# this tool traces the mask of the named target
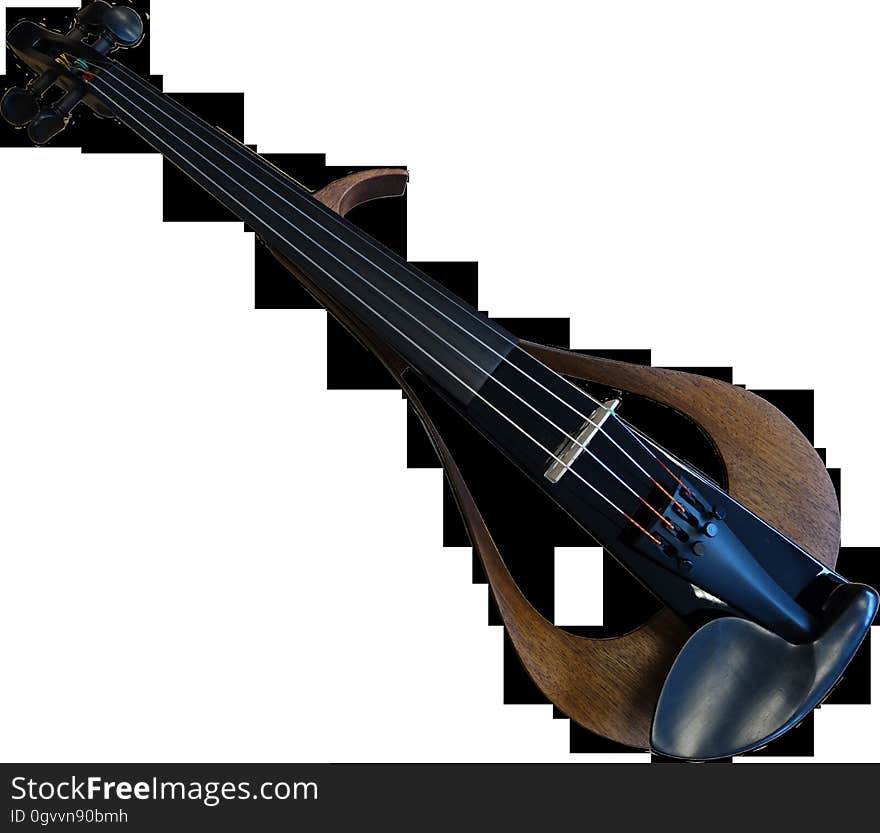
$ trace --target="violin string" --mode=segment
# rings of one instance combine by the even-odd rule
[[[604,427],[601,421],[597,422],[527,372],[435,306],[344,239],[335,234],[331,228],[322,225],[307,213],[215,147],[209,145],[212,150],[297,212],[308,219],[356,255],[388,277],[403,289],[513,368],[527,379],[541,388],[603,434],[644,475],[669,499],[684,511],[673,495],[630,454]],[[445,300],[450,300],[470,317],[533,361],[534,357],[522,348],[519,343],[492,328],[485,318],[453,296],[449,297],[414,271],[413,276]],[[244,145],[229,138],[220,136],[223,145],[243,158],[258,164],[277,181],[287,187],[291,186],[284,174]],[[575,391],[584,396],[612,417],[616,417],[625,430],[636,439],[645,451],[668,472],[670,471],[618,415],[599,400],[558,374],[553,374]],[[132,80],[142,85],[144,81],[124,64],[116,63],[100,74],[122,84],[148,104],[154,106],[145,95],[116,74],[109,74],[120,67]],[[370,237],[355,230],[359,240],[364,242],[377,252],[387,258],[388,254]],[[313,200],[319,212],[337,225],[340,221],[340,217],[318,201]],[[198,123],[198,117],[169,97],[165,97],[181,115]],[[169,118],[196,138],[208,145],[206,140],[169,114]],[[135,106],[139,106],[117,88],[118,93]],[[204,128],[214,135],[214,130],[206,123]],[[580,447],[584,448],[574,437],[568,437]]]
[[[498,380],[490,376],[491,379],[498,384],[532,410],[548,422],[554,429],[559,431],[570,441],[583,450],[587,450],[590,455],[594,459],[620,483],[628,491],[632,494],[645,506],[662,521],[665,525],[671,529],[675,529],[674,525],[667,520],[660,512],[628,484],[614,471],[608,466],[595,454],[576,438],[572,436],[555,424],[540,411],[532,406],[532,405]],[[606,437],[616,446],[649,478],[652,483],[660,489],[679,509],[683,510],[683,508],[679,502],[673,497],[659,481],[644,470],[644,468],[624,449],[616,441],[613,437],[605,432]],[[434,333],[422,322],[394,301],[393,299],[378,290],[376,290],[412,318],[436,337],[458,353],[476,367],[479,367],[467,355],[463,353],[436,333]],[[322,226],[304,212],[300,211],[297,207],[293,205],[272,189],[267,186],[248,172],[243,169],[239,166],[235,167],[245,173],[246,173],[263,187],[264,187],[272,193],[276,195],[293,208],[301,213],[317,225],[320,229],[325,230]],[[546,390],[558,399],[568,405],[569,404],[556,395],[537,380],[527,374],[517,366],[511,363],[515,368],[529,379],[542,388]],[[210,149],[228,161],[233,162],[215,147],[202,138],[201,141]],[[130,99],[120,90],[114,90],[127,101],[132,104],[147,115],[146,111]],[[578,411],[573,406],[569,405],[571,409],[578,413],[587,420],[590,424],[594,425],[597,429],[601,429],[601,426],[592,421],[592,419],[586,417]],[[147,103],[150,104],[152,103],[144,96],[139,93],[128,85],[121,79],[116,79],[122,81],[123,84],[134,92]],[[377,265],[370,261],[361,253],[354,249],[351,250],[354,251],[366,260],[367,263],[381,270],[384,274],[388,274]],[[172,117],[171,117],[173,121],[188,131],[192,135],[197,138],[201,138],[198,135]],[[640,444],[662,466],[662,462],[642,443],[639,441]],[[228,176],[228,174],[201,154],[199,155],[223,173]],[[413,294],[420,300],[421,300],[433,309],[438,309],[424,299],[414,293]],[[412,292],[409,288],[399,282],[391,274],[389,277],[408,291]],[[319,244],[316,244],[340,263],[338,258]],[[465,329],[464,331],[469,335],[480,343],[485,344],[481,340]],[[332,233],[327,230],[333,237],[343,243],[351,249],[352,247]],[[438,314],[439,314],[457,326],[457,322],[453,321],[443,314],[441,311],[437,310]],[[500,358],[504,359],[505,357],[492,349],[489,345],[484,345],[489,349],[496,353]],[[519,347],[516,343],[504,338],[507,341],[514,347]],[[257,197],[256,198],[261,202],[272,210],[270,206]],[[281,215],[277,215],[280,216],[293,227],[292,223]],[[188,148],[195,150],[191,145],[184,143]],[[376,289],[373,285],[366,281],[365,282],[369,285],[375,289]],[[463,309],[470,313],[470,310],[462,306]],[[347,266],[350,271],[355,272],[346,264],[342,264]],[[604,409],[612,414],[614,413],[607,408]],[[164,127],[160,121],[156,120],[160,125]],[[669,471],[667,467],[663,465],[663,468]],[[180,107],[182,111],[186,112],[184,108]],[[214,136],[214,131],[211,131],[211,135]],[[477,319],[478,320],[483,321],[482,317]],[[108,74],[106,71],[102,75]],[[118,64],[115,66],[123,66]],[[175,106],[178,106],[175,101]],[[627,426],[628,432],[630,430]],[[131,74],[136,78],[138,77]],[[192,118],[191,114],[188,115]],[[579,390],[576,387],[575,390]]]
[[[548,449],[511,418],[475,389],[459,377],[439,360],[391,322],[386,319],[362,299],[306,254],[288,242],[292,248],[340,287],[426,356],[445,372],[487,405],[526,437],[546,454],[561,464],[566,465],[564,461]],[[203,176],[245,212],[262,224],[266,223],[259,215],[242,203],[218,183],[209,177],[188,159],[123,107],[105,89],[110,85],[105,85],[100,91],[114,107],[165,146],[185,164]],[[662,542],[622,509],[576,470],[570,466],[566,468],[630,523],[636,527],[658,546],[662,546]],[[158,119],[147,114],[150,119],[166,130]],[[185,143],[190,150],[196,150]]]
[[[391,322],[386,319],[345,285],[334,278],[329,272],[287,241],[291,247],[360,303],[430,359],[457,382],[486,404],[549,456],[564,466],[564,461],[548,449],[490,401],[458,376],[435,357]],[[266,223],[261,217],[241,202],[218,183],[200,171],[194,164],[118,103],[106,91],[107,84],[100,92],[122,113],[164,145],[187,165],[195,170],[260,223]],[[566,468],[628,521],[634,525],[659,547],[663,543],[573,468]],[[162,126],[159,120],[146,114],[153,121]],[[183,142],[191,151],[195,149]]]
[[[418,295],[357,249],[309,216],[309,219],[371,265],[378,269],[494,354],[597,429],[631,461],[653,484],[683,512],[684,508],[678,500],[607,432],[602,423],[598,423],[529,374],[502,354],[438,310],[424,298]],[[286,188],[290,187],[289,177],[251,149],[231,137],[215,130],[201,119],[167,95],[163,103],[173,107],[182,115],[206,130],[239,158],[258,163],[261,172],[265,172]],[[579,388],[566,378],[554,372],[556,378],[594,403],[611,418],[615,418],[627,433],[690,495],[690,490],[642,440],[634,429],[614,411],[586,391]],[[518,342],[510,339],[490,326],[486,319],[454,296],[445,295],[416,271],[412,271],[412,276],[476,321],[531,360],[536,361]],[[391,256],[376,241],[350,224],[349,229],[365,244],[387,259]],[[106,61],[103,74],[119,69],[127,74],[134,82],[143,86],[145,82],[123,63]],[[340,223],[340,216],[315,199],[311,204],[334,224]],[[292,208],[299,210],[288,200],[239,166],[237,167]],[[145,101],[150,103],[146,96],[117,76],[111,75],[112,79],[118,80]],[[212,146],[213,150],[231,162],[229,158]],[[198,135],[186,128],[193,136]]]
[[[500,353],[469,330],[463,327],[369,258],[364,253],[333,233],[331,228],[323,226],[253,174],[238,165],[239,169],[287,205],[305,216],[348,249],[385,275],[518,372],[594,427],[626,457],[682,512],[687,512],[679,501],[626,450],[604,427],[603,421],[595,422],[592,415],[588,416],[509,359],[507,355]],[[179,113],[207,131],[240,159],[258,164],[261,173],[266,173],[285,188],[291,188],[290,177],[242,143],[217,131],[170,96],[165,96],[165,101]],[[551,370],[554,376],[577,393],[583,395],[611,418],[615,418],[623,428],[652,458],[665,471],[690,495],[690,490],[641,439],[636,431],[611,408],[561,375]],[[518,343],[491,327],[487,319],[455,296],[444,293],[413,269],[410,275],[458,309],[533,362],[537,360]],[[350,224],[346,227],[363,243],[388,260],[392,256],[375,240]],[[340,224],[340,216],[316,199],[309,203],[334,225]],[[114,61],[104,73],[118,69],[127,74],[130,79],[143,87],[146,82],[125,64]],[[115,75],[110,75],[111,79],[119,81],[143,100],[150,103],[144,94]],[[235,165],[234,161],[212,146],[213,150]],[[182,125],[192,135],[199,138],[192,130]],[[575,438],[570,438],[582,448]]]
[[[536,414],[555,430],[562,434],[565,438],[590,456],[631,494],[671,530],[675,529],[674,525],[659,511],[608,465],[587,445],[558,425],[544,413],[501,381],[490,375],[486,379],[492,381]],[[482,367],[463,351],[434,331],[417,316],[400,304],[369,281],[361,277],[361,280],[384,297],[420,326],[460,356],[479,371]],[[191,146],[187,146],[228,177],[225,172]],[[147,116],[146,111],[119,91],[115,91]],[[315,241],[320,248],[344,266],[348,265],[337,258],[328,250]],[[271,206],[252,194],[269,209],[274,211]],[[291,222],[279,214],[287,222],[292,226]],[[222,152],[221,156],[231,162]],[[354,273],[354,269],[349,266],[347,268]],[[189,131],[197,138],[196,134]]]

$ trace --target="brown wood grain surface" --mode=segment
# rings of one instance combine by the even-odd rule
[[[726,467],[729,494],[829,567],[835,566],[840,543],[840,519],[835,490],[825,465],[812,445],[793,423],[774,406],[754,393],[719,380],[674,370],[636,365],[524,342],[523,347],[558,372],[577,378],[598,382],[666,404],[695,421],[713,442]]]
[[[689,633],[677,617],[666,608],[626,635],[603,639],[575,636],[555,626],[531,605],[510,574],[462,474],[414,389],[406,381],[406,363],[351,315],[325,296],[291,262],[275,255],[331,313],[380,359],[407,395],[437,451],[510,638],[526,670],[544,694],[570,718],[604,737],[637,748],[648,748],[653,710],[669,667]],[[839,545],[839,515],[836,497],[828,472],[812,445],[778,409],[754,394],[715,379],[682,372],[634,365],[524,342],[520,345],[559,373],[645,396],[679,411],[701,426],[716,448],[725,466],[731,495],[826,564],[835,564]],[[360,172],[332,183],[314,196],[341,214],[367,199],[400,194],[406,182],[406,172],[394,169]]]

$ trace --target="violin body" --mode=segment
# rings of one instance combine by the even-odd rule
[[[675,614],[665,608],[627,634],[605,639],[576,636],[543,617],[523,594],[504,562],[464,476],[415,387],[407,378],[408,364],[317,287],[294,264],[275,253],[281,262],[365,347],[375,354],[404,391],[436,450],[510,638],[525,669],[544,695],[571,719],[598,735],[633,748],[649,749],[652,722],[663,683],[689,633]],[[706,376],[622,362],[522,341],[522,347],[560,374],[577,380],[602,384],[626,394],[637,394],[679,412],[699,427],[717,451],[729,493],[831,569],[836,565],[840,538],[840,514],[836,492],[825,465],[808,439],[780,410],[752,392]],[[314,195],[329,208],[343,215],[368,200],[401,195],[408,179],[405,170],[378,169],[359,172],[335,181]]]
[[[755,750],[794,727],[829,694],[866,636],[878,607],[878,593],[834,571],[841,536],[837,496],[825,466],[806,437],[774,405],[743,389],[705,376],[621,362],[521,341],[342,217],[367,200],[402,194],[407,184],[406,170],[382,169],[351,174],[312,195],[254,152],[184,108],[109,54],[138,44],[145,31],[136,11],[97,0],[80,11],[66,36],[25,21],[12,28],[7,41],[21,62],[41,75],[27,89],[11,88],[0,102],[0,114],[41,145],[63,130],[70,112],[80,104],[127,127],[253,230],[302,285],[385,366],[408,399],[436,450],[512,644],[532,680],[553,704],[583,727],[619,743],[687,761],[716,759]],[[438,398],[628,571],[666,607],[625,633],[590,639],[553,625],[523,593],[495,542],[456,451],[449,445],[428,399]],[[718,465],[713,478],[670,451],[616,412],[632,396],[677,413],[711,445]],[[65,93],[59,102],[41,107],[40,99],[54,85]],[[593,385],[611,394],[594,396]]]

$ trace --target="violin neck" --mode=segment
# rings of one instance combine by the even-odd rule
[[[120,64],[112,63],[90,85],[107,108],[120,120],[255,231],[280,255],[304,273],[309,282],[388,344],[514,462],[547,491],[555,481],[547,466],[561,460],[556,453],[566,438],[574,438],[588,426],[598,403],[519,348],[516,338],[397,255],[318,202],[309,193],[249,149],[206,122]],[[565,477],[562,491],[570,491],[579,504],[608,515],[608,508],[593,491],[577,489],[579,474]],[[635,512],[632,495],[625,493],[617,497],[621,505]],[[612,514],[612,528],[620,526],[620,514]],[[620,485],[611,482],[610,491],[617,495]]]
[[[197,116],[122,65],[114,62],[93,81],[92,90],[116,117],[250,227],[341,306],[350,311],[449,396],[464,407],[470,402],[515,343],[514,338],[379,242],[369,238],[348,221],[326,208],[288,177],[241,144]]]

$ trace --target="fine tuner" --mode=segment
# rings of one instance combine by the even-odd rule
[[[53,63],[45,68],[27,87],[14,87],[8,90],[0,101],[0,115],[13,127],[27,127],[28,137],[36,144],[45,144],[64,129],[74,108],[87,97],[86,83],[89,79],[87,60],[73,56],[63,49],[64,44],[85,48],[94,57],[104,56],[116,49],[136,46],[143,39],[144,25],[139,13],[127,6],[113,6],[103,0],[95,0],[77,14],[72,28],[54,44],[57,48]],[[23,44],[36,33],[33,25],[25,20],[9,33],[12,39],[16,30]],[[41,107],[41,99],[56,85],[65,92],[57,102]],[[93,104],[93,108],[99,115],[108,115],[99,105]],[[83,72],[79,81],[69,71],[77,69]],[[40,41],[34,41],[32,47],[38,46]]]

